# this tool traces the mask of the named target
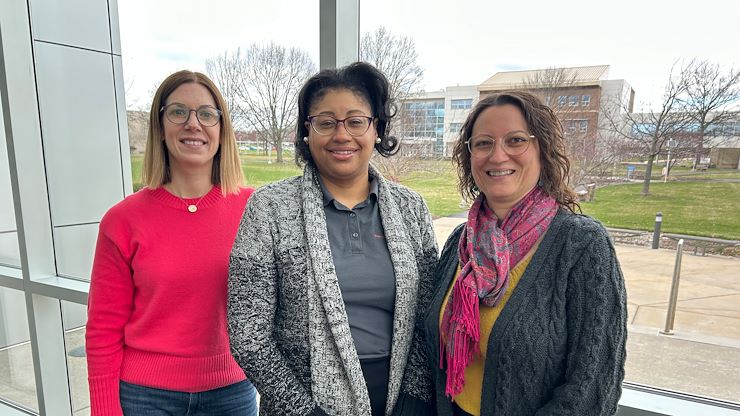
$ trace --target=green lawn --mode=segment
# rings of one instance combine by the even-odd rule
[[[456,177],[450,163],[442,163],[437,166],[424,166],[433,172],[417,173],[400,182],[419,192],[425,199],[429,206],[431,214],[435,217],[450,215],[464,210],[459,207],[460,197],[456,188]],[[292,153],[286,153],[284,159],[286,163],[278,164],[272,159],[273,163],[269,164],[267,156],[242,155],[242,166],[249,186],[256,187],[291,176],[299,175],[303,172],[294,163]],[[135,190],[141,187],[140,179],[141,165],[143,160],[142,156],[132,155],[132,174]]]
[[[650,188],[651,195],[646,197],[641,196],[642,183],[616,185],[598,189],[593,202],[581,204],[584,212],[598,219],[608,227],[644,230],[652,230],[656,211],[661,211],[664,217],[662,230],[666,232],[740,240],[740,183],[672,182],[665,184],[660,181],[652,181]],[[420,193],[426,201],[434,218],[464,211],[459,206],[461,199],[456,187],[456,175],[450,162],[419,162],[424,165],[424,171],[411,174],[400,182]],[[249,186],[257,187],[290,176],[299,175],[302,171],[292,162],[292,154],[286,154],[284,164],[273,163],[269,164],[267,158],[262,156],[242,156],[242,162]],[[132,156],[132,167],[135,189],[139,188],[142,156]],[[717,173],[721,177],[737,177],[737,171]]]
[[[681,182],[665,183],[653,181],[650,186],[650,196],[641,196],[642,184],[616,185],[598,189],[593,202],[581,204],[584,213],[593,216],[609,227],[643,230],[652,230],[654,226],[655,214],[660,211],[663,215],[662,231],[665,232],[740,240],[740,183],[711,183]]]

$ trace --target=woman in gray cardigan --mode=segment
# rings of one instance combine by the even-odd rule
[[[295,160],[305,166],[303,175],[270,184],[254,192],[248,204],[231,253],[228,310],[232,354],[259,391],[261,415],[348,415],[429,414],[432,398],[431,375],[421,337],[423,312],[431,296],[437,251],[431,220],[425,203],[418,194],[398,184],[386,181],[369,163],[374,150],[387,157],[398,150],[398,141],[387,134],[391,113],[388,81],[377,69],[363,62],[335,70],[323,70],[308,80],[300,93]]]
[[[626,328],[626,308],[623,278],[609,236],[596,220],[574,213],[578,208],[575,194],[566,186],[570,163],[565,155],[562,126],[551,109],[530,93],[512,91],[489,96],[480,101],[468,116],[454,151],[462,192],[475,200],[470,210],[467,223],[455,230],[445,245],[437,270],[439,283],[425,320],[430,361],[434,370],[438,415],[608,415],[616,413],[624,371]]]

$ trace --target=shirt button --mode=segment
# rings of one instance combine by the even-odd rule
[[[351,214],[350,212],[350,217],[355,217],[356,215],[353,211]]]
[[[359,234],[358,236],[358,232],[357,234],[356,232],[352,234],[353,239],[354,238],[358,238]]]

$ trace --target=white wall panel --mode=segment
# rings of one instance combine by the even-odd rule
[[[98,229],[98,223],[60,227],[55,227],[54,232],[54,242],[58,274],[65,276],[70,276],[82,279],[89,280],[91,272],[92,265]]]
[[[116,0],[108,0],[108,5],[110,18],[112,53],[117,55],[121,55],[121,48],[120,35],[119,24],[118,1]]]
[[[0,103],[0,265],[20,267],[20,258],[17,232],[15,232],[16,228],[15,215],[11,185],[9,165],[2,107],[2,103]]]
[[[37,76],[43,141],[51,208],[52,224],[56,226],[99,221],[107,209],[123,198],[120,148],[111,56],[100,53],[48,44],[36,43]]]
[[[98,0],[31,0],[30,4],[32,20],[32,27],[34,39],[91,49],[99,51],[111,52],[111,41],[108,10],[107,2]]]
[[[10,174],[7,149],[7,144],[5,139],[4,118],[3,119],[2,103],[0,103],[0,232],[15,230],[16,226],[12,192],[11,187]],[[2,251],[0,251],[0,258],[2,255]]]

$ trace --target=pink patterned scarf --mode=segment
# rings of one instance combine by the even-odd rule
[[[454,285],[442,317],[440,343],[440,368],[444,368],[444,359],[447,365],[446,395],[452,399],[462,391],[464,384],[464,372],[474,353],[480,354],[479,301],[488,307],[498,305],[508,286],[510,265],[516,265],[531,249],[541,236],[545,233],[558,210],[558,202],[536,185],[527,195],[514,205],[499,226],[497,218],[487,205],[483,193],[476,199],[469,212],[467,225],[460,238],[458,252],[461,269],[457,280]]]

